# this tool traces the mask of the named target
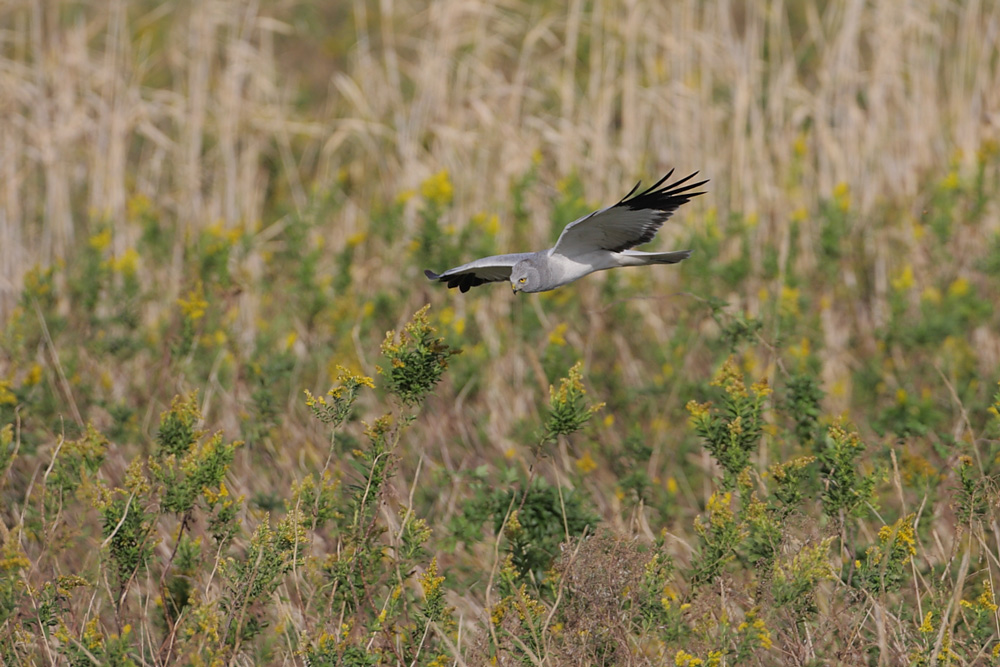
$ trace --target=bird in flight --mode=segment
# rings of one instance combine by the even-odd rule
[[[622,267],[677,263],[689,257],[691,250],[667,252],[643,252],[630,249],[650,241],[677,208],[702,192],[691,192],[708,181],[688,183],[698,172],[670,184],[663,185],[674,174],[672,170],[650,188],[637,194],[639,183],[618,203],[591,213],[567,225],[553,248],[536,252],[507,254],[485,257],[445,271],[440,274],[425,269],[426,278],[448,284],[449,289],[458,287],[463,293],[474,287],[487,283],[509,281],[514,292],[541,292],[555,289],[596,271]]]

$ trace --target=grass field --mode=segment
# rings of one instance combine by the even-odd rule
[[[73,665],[880,665],[1000,665],[1000,311],[1000,3],[974,1],[482,2],[477,0],[92,2],[10,0],[0,11],[0,664]],[[672,169],[709,178],[706,194],[682,208],[647,249],[693,249],[683,264],[601,273],[547,294],[512,296],[504,285],[450,292],[422,276],[479,256],[547,247],[567,222]]]

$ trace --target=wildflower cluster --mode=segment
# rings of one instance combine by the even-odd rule
[[[819,421],[823,393],[819,386],[818,378],[814,374],[800,373],[792,376],[786,382],[785,401],[788,414],[792,416],[795,422],[794,432],[799,442],[806,447],[811,447],[816,441],[822,437]]]
[[[838,521],[842,520],[841,514],[849,514],[861,512],[865,509],[865,504],[874,500],[874,493],[877,477],[875,473],[866,473],[858,469],[860,460],[865,452],[865,446],[856,432],[847,430],[841,423],[830,426],[817,454],[821,475],[824,481],[824,488],[822,499],[825,512],[831,518]]]
[[[776,508],[782,517],[786,516],[797,509],[800,505],[804,497],[803,486],[807,478],[809,466],[817,460],[815,456],[805,456],[796,458],[786,462],[774,464],[769,470],[770,478],[774,481],[773,497],[777,504]]]
[[[446,578],[438,574],[438,565],[436,556],[428,566],[426,570],[419,579],[424,598],[424,603],[421,613],[428,623],[434,622],[442,624],[446,627],[452,623],[451,610],[446,606],[444,598],[445,590],[442,585]]]
[[[716,492],[709,498],[706,509],[708,518],[698,517],[695,522],[695,530],[700,537],[702,544],[701,553],[693,574],[694,581],[698,583],[710,582],[720,573],[725,565],[736,557],[736,551],[746,535],[746,528],[741,524],[732,508],[732,492],[721,493]]]
[[[430,204],[437,207],[441,207],[450,203],[453,197],[453,187],[447,169],[442,169],[424,181],[420,187],[420,194]]]
[[[86,496],[91,489],[98,471],[104,463],[110,441],[91,424],[87,424],[84,436],[78,439],[64,442],[55,455],[48,478],[45,483],[47,494],[47,500],[54,504],[61,503],[64,495],[73,492],[81,493]]]
[[[305,389],[306,403],[316,418],[325,424],[334,428],[340,426],[350,415],[355,401],[362,387],[375,388],[372,378],[351,373],[342,367],[337,365],[338,372],[337,385],[329,390],[325,396],[315,397],[309,391]]]
[[[765,650],[772,648],[773,644],[772,636],[763,619],[758,617],[753,610],[747,614],[746,619],[737,626],[737,631],[741,639],[737,653],[737,661],[745,654],[747,657],[758,648]]]
[[[586,398],[586,391],[583,386],[581,369],[582,365],[579,361],[571,367],[567,377],[560,380],[559,387],[550,386],[550,399],[549,410],[544,427],[543,441],[551,441],[562,435],[568,435],[579,430],[589,421],[590,417],[603,407],[603,403],[590,405]]]
[[[428,305],[417,311],[401,333],[387,332],[381,351],[389,363],[388,369],[378,368],[379,372],[386,380],[388,390],[405,404],[411,406],[419,405],[438,382],[447,368],[449,358],[459,352],[436,336],[436,329],[428,323],[427,312],[430,306]]]
[[[877,594],[882,591],[895,591],[901,586],[907,573],[906,567],[916,552],[916,538],[913,525],[914,514],[899,518],[892,526],[883,526],[878,533],[878,543],[869,547],[865,552],[864,559],[855,562],[859,585],[871,592]]]
[[[816,543],[804,546],[793,556],[778,563],[775,569],[773,584],[775,604],[780,607],[790,605],[799,618],[816,612],[815,595],[816,588],[820,583],[834,578],[834,572],[829,559],[830,548],[835,538],[828,538]]]
[[[501,567],[498,576],[498,591],[502,597],[489,608],[489,618],[492,628],[489,641],[489,652],[495,654],[502,650],[511,655],[523,657],[540,653],[543,649],[545,636],[548,630],[545,626],[547,611],[545,605],[529,591],[526,583],[520,582],[520,576],[509,555]]]
[[[995,632],[997,620],[998,605],[995,598],[992,582],[988,579],[983,582],[982,592],[973,600],[961,600],[960,605],[974,641],[984,646],[989,642],[996,639]]]
[[[766,400],[771,391],[764,379],[753,384],[749,390],[745,386],[744,378],[732,356],[723,365],[712,382],[713,386],[721,387],[724,392],[722,409],[714,409],[711,403],[688,402],[687,407],[693,428],[704,439],[706,448],[716,458],[723,470],[723,487],[730,490],[735,486],[737,478],[750,464],[751,456],[758,450],[763,430],[763,412]]]
[[[959,525],[965,528],[970,528],[987,514],[989,499],[990,480],[983,477],[979,472],[972,458],[966,454],[959,457],[956,467],[958,475],[959,487],[956,494],[956,506]]]

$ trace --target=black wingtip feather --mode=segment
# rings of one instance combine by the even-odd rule
[[[691,191],[709,181],[707,179],[699,182],[689,183],[699,172],[694,172],[675,182],[664,185],[675,172],[672,168],[668,173],[649,188],[632,197],[633,193],[639,188],[635,188],[616,205],[633,210],[648,210],[656,212],[641,231],[639,235],[616,247],[606,247],[613,252],[619,252],[648,242],[653,239],[665,220],[679,207],[694,197],[705,193]]]
[[[708,182],[708,179],[693,183],[687,183],[699,173],[697,171],[671,184],[663,185],[673,173],[673,169],[650,188],[630,198],[628,196],[619,203],[633,210],[650,209],[671,212],[694,197],[704,193],[690,191]]]
[[[641,185],[642,181],[640,179],[633,187],[619,202],[619,205],[626,200],[634,194],[638,190]]]
[[[468,292],[472,287],[476,287],[484,284],[490,281],[470,273],[450,275],[436,274],[429,270],[425,270],[425,275],[432,280],[437,280],[446,284],[449,289],[459,288],[462,293]]]

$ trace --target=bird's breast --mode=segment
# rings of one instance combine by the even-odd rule
[[[615,265],[610,260],[611,253],[607,251],[600,251],[586,254],[578,257],[570,258],[560,255],[554,255],[552,265],[553,273],[557,276],[561,283],[571,282],[596,271],[611,268]]]

